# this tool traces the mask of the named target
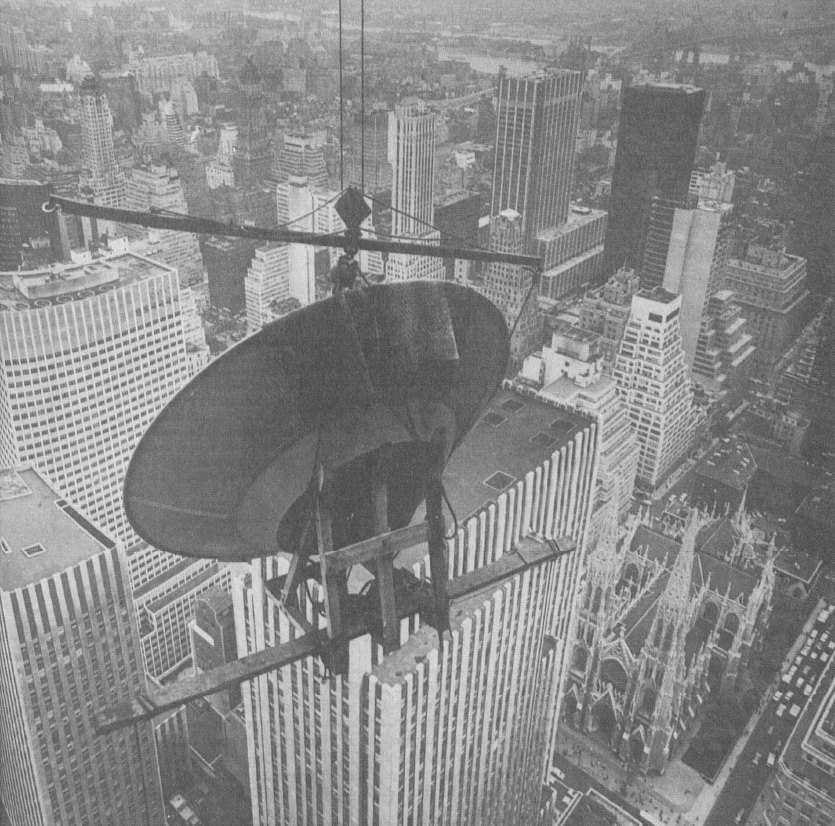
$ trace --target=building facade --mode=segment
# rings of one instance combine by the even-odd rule
[[[745,320],[740,314],[732,292],[723,288],[733,237],[731,203],[700,201],[689,209],[675,208],[671,230],[663,284],[664,289],[682,296],[680,321],[685,360],[693,378],[721,399],[735,399],[744,389],[744,383],[753,365],[755,348]]]
[[[651,291],[641,290],[632,298],[631,311],[618,352],[614,370],[614,376],[620,396],[626,406],[640,446],[640,455],[637,478],[653,489],[660,484],[683,459],[690,450],[695,429],[692,388],[685,363],[679,322],[681,297],[657,288]]]
[[[247,332],[251,334],[256,332],[267,323],[278,317],[279,307],[290,298],[289,248],[286,244],[272,243],[256,248],[245,279],[245,300],[247,323]]]
[[[210,305],[216,309],[223,309],[234,315],[244,311],[246,305],[245,282],[247,272],[255,252],[255,242],[248,239],[212,236],[203,245],[203,259],[208,279]]]
[[[107,98],[96,77],[88,76],[82,84],[80,92],[81,114],[82,168],[79,186],[91,196],[94,203],[106,206],[121,206],[124,200],[126,184],[125,176],[116,159],[113,137],[113,121]]]
[[[729,258],[725,272],[724,287],[734,292],[736,300],[748,322],[756,346],[758,363],[766,368],[777,362],[799,335],[808,318],[809,291],[806,282],[806,260],[799,256],[789,255],[783,250],[775,250],[751,243]]]
[[[402,630],[402,648],[385,657],[370,636],[351,642],[348,675],[327,675],[313,658],[254,680],[244,691],[248,739],[253,820],[261,824],[400,823],[460,824],[534,822],[554,740],[563,670],[571,659],[564,642],[573,638],[572,606],[579,580],[595,465],[595,424],[575,417],[569,427],[577,429],[543,464],[529,469],[525,477],[468,517],[448,546],[450,576],[474,570],[539,537],[573,537],[579,549],[453,606],[451,636],[439,649],[436,632],[415,618]],[[250,575],[234,591],[239,656],[292,638],[295,628],[265,583],[280,572],[276,557],[253,562]],[[556,411],[506,391],[500,397],[549,421]],[[301,597],[307,621],[319,626],[323,619],[305,594]],[[425,576],[425,558],[412,568],[421,577]]]
[[[603,267],[603,273],[606,278],[622,266],[636,267],[653,196],[673,201],[682,201],[688,195],[705,95],[703,90],[687,85],[658,83],[629,86],[624,90],[609,208]]]
[[[521,266],[503,263],[492,263],[485,268],[482,282],[473,282],[471,286],[488,298],[502,311],[508,328],[511,332],[509,376],[515,375],[521,367],[524,359],[541,346],[540,324],[534,294],[534,275],[529,269]],[[520,254],[524,249],[524,231],[521,216],[510,208],[502,212],[491,221],[490,234],[490,250]]]
[[[0,313],[0,378],[0,462],[6,465],[34,463],[79,506],[121,542],[133,537],[122,508],[121,489],[130,453],[156,414],[190,375],[177,270],[146,258],[128,253],[97,259],[90,263],[0,275],[0,300],[9,311]]]
[[[579,326],[583,329],[599,335],[602,351],[604,372],[612,375],[619,346],[630,315],[632,298],[639,290],[639,277],[633,269],[623,268],[616,273],[602,286],[586,294],[580,306]]]
[[[240,91],[237,143],[233,160],[235,186],[245,189],[261,185],[266,182],[270,174],[273,161],[273,154],[264,107],[265,103],[260,87],[261,79],[252,61],[248,59],[239,77]]]
[[[0,733],[0,799],[14,826],[95,826],[117,822],[136,826],[164,822],[160,780],[151,726],[146,722],[102,736],[96,732],[93,712],[147,689],[139,651],[136,619],[123,550],[76,510],[39,472],[29,467],[0,470]]]
[[[597,335],[560,321],[553,330],[550,344],[526,359],[517,380],[538,389],[538,398],[561,408],[590,414],[596,418],[600,433],[600,458],[598,467],[597,492],[590,524],[589,547],[594,548],[610,507],[614,507],[620,521],[625,519],[630,509],[639,456],[639,446],[625,408],[618,396],[615,381],[604,373],[600,339]]]
[[[177,170],[160,164],[138,165],[129,172],[124,208],[143,212],[154,210],[164,211],[188,215],[188,208]],[[125,229],[131,237],[147,237],[148,244],[146,249],[148,256],[176,269],[184,286],[202,281],[203,269],[197,234],[158,229],[145,231],[133,224]]]
[[[420,237],[432,228],[434,217],[435,116],[423,101],[417,98],[407,98],[400,102],[389,115],[388,158],[393,170],[392,193],[392,235]]]
[[[526,247],[531,248],[538,233],[558,226],[568,218],[571,188],[573,181],[575,145],[579,123],[583,76],[581,72],[557,71],[514,77],[502,74],[499,80],[495,160],[491,217],[509,208],[521,214]]]

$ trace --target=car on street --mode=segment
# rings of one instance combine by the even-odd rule
[[[761,752],[757,751],[752,761],[753,765],[759,765],[760,758],[761,756]]]
[[[735,824],[740,824],[742,820],[744,813],[744,809],[740,809],[736,815],[734,819]]]
[[[796,704],[793,704],[789,712],[791,716],[796,718],[798,715],[800,711],[800,706]]]
[[[780,704],[776,712],[776,716],[778,717],[782,717],[784,712],[785,712],[786,706],[785,704]]]
[[[775,762],[776,756],[774,752],[773,752],[768,755],[767,762],[768,766],[773,766]]]

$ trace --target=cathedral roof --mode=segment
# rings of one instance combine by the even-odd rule
[[[636,654],[640,652],[649,633],[656,611],[665,593],[671,586],[676,592],[676,598],[685,598],[681,593],[681,575],[687,560],[681,559],[681,565],[676,566],[682,547],[681,542],[662,534],[645,525],[640,525],[635,532],[630,547],[633,552],[641,551],[650,560],[657,561],[665,566],[665,570],[653,586],[629,611],[623,621],[625,637],[631,651]],[[741,595],[747,598],[757,585],[757,577],[725,561],[707,550],[708,545],[715,547],[718,542],[728,536],[728,527],[715,523],[701,529],[695,541],[695,548],[692,559],[687,597],[695,597],[710,578],[710,590],[725,595],[726,591],[734,601]],[[670,583],[671,575],[675,570],[679,583]],[[730,523],[726,518],[719,523]]]

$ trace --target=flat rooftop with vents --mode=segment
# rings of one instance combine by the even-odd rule
[[[17,469],[0,469],[0,590],[11,591],[39,581],[62,571],[107,549],[113,548],[116,544],[63,498],[33,467],[22,467]]]
[[[481,417],[448,461],[443,478],[445,488],[460,523],[490,502],[495,502],[504,491],[542,464],[587,426],[590,420],[509,389],[501,388],[487,406]]]

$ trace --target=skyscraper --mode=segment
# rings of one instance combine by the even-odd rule
[[[33,462],[72,500],[118,540],[132,541],[133,536],[122,508],[121,488],[130,453],[156,414],[190,376],[177,271],[172,268],[135,254],[120,254],[83,264],[59,266],[26,272],[0,274],[0,304],[15,311],[0,313],[0,335],[4,344],[0,357],[0,465],[9,466]]]
[[[579,121],[583,76],[580,72],[560,71],[556,72],[540,72],[522,77],[501,76],[499,84],[495,160],[491,213],[492,217],[507,209],[512,209],[521,215],[525,244],[531,246],[537,233],[554,228],[567,219],[573,175],[576,138]]]
[[[492,263],[486,266],[481,283],[473,282],[474,288],[492,301],[502,312],[509,330],[513,331],[510,344],[510,359],[509,374],[514,375],[520,368],[525,357],[541,346],[540,329],[535,297],[532,293],[533,275],[529,269],[518,265],[502,263]],[[525,249],[521,215],[511,209],[506,209],[492,220],[490,230],[490,250],[519,254]]]
[[[87,76],[81,87],[81,96],[82,172],[80,182],[82,189],[89,190],[95,203],[107,206],[121,206],[125,195],[125,177],[116,160],[113,136],[113,122],[107,98],[95,76]]]
[[[637,263],[653,196],[672,201],[683,201],[688,195],[705,95],[704,90],[688,85],[657,83],[631,86],[624,90],[604,253],[603,273],[607,278],[623,265],[634,267]]]
[[[664,289],[682,295],[681,320],[682,341],[686,363],[694,378],[720,397],[736,397],[744,388],[744,379],[753,364],[754,347],[731,291],[724,289],[722,283],[727,267],[733,234],[731,224],[732,204],[712,201],[700,201],[688,209],[675,208],[663,284]]]
[[[245,279],[245,297],[247,324],[247,332],[251,334],[257,332],[264,325],[279,316],[276,309],[290,298],[289,248],[287,244],[269,243],[256,249]]]
[[[138,642],[137,621],[129,589],[124,551],[91,523],[32,467],[0,470],[0,732],[0,798],[14,825],[102,826],[115,823],[137,826],[164,822],[159,772],[151,727],[147,722],[103,736],[94,732],[94,711],[146,689]]]
[[[393,169],[392,202],[392,226],[394,235],[422,236],[433,226],[435,132],[435,115],[427,109],[426,104],[418,98],[407,98],[400,102],[389,115],[388,157]]]
[[[348,174],[350,184],[358,186],[364,185],[364,190],[373,196],[392,187],[392,166],[388,157],[388,134],[389,112],[384,109],[377,109],[365,115],[364,119],[358,115],[354,123],[351,150],[348,160]]]
[[[637,478],[653,488],[663,481],[689,451],[694,431],[693,393],[684,359],[680,326],[681,297],[658,288],[650,291],[642,290],[632,297],[631,313],[621,341],[614,372],[620,396],[626,407],[640,446]]]
[[[246,275],[255,252],[256,242],[249,239],[212,236],[203,243],[203,257],[207,273],[210,305],[216,309],[224,309],[233,314],[237,314],[244,310],[246,301],[245,288]]]
[[[143,164],[132,168],[127,183],[125,208],[140,211],[158,210],[184,214],[188,214],[188,208],[177,170],[161,164]],[[126,228],[130,235],[149,238],[146,253],[152,258],[177,269],[181,284],[188,285],[202,280],[203,269],[198,239],[194,234],[162,229],[147,231],[133,225]]]
[[[365,823],[466,824],[535,822],[542,781],[549,761],[575,632],[572,610],[580,580],[596,457],[596,426],[591,419],[559,411],[528,396],[500,390],[485,416],[506,422],[499,438],[489,424],[474,429],[455,454],[446,480],[458,514],[468,514],[448,548],[452,577],[482,567],[517,549],[530,550],[553,539],[567,554],[452,605],[452,631],[440,646],[436,632],[413,617],[403,631],[401,648],[385,657],[371,636],[351,642],[349,673],[329,676],[312,658],[251,681],[244,690],[254,822],[296,824]],[[254,561],[250,576],[233,589],[240,655],[293,638],[295,627],[274,596],[268,579],[281,573],[278,557]],[[322,622],[313,602],[302,596],[306,621],[317,626]],[[425,573],[425,549],[415,548],[414,571]],[[550,427],[549,439],[531,440]],[[472,490],[471,478],[487,479]]]
[[[276,183],[286,183],[290,176],[299,176],[307,178],[309,185],[313,188],[326,188],[328,184],[328,177],[324,143],[311,135],[302,133],[298,134],[283,134],[281,146],[276,154],[272,175]]]
[[[566,322],[559,322],[552,327],[551,342],[525,360],[523,369],[517,380],[523,385],[536,388],[538,398],[564,409],[590,413],[597,418],[600,430],[600,454],[596,500],[590,526],[590,544],[600,536],[603,523],[613,505],[617,520],[625,520],[630,509],[639,455],[639,448],[624,403],[619,399],[615,380],[603,370],[602,342],[600,336]]]
[[[269,133],[266,120],[263,96],[260,89],[260,76],[252,61],[248,58],[240,75],[240,95],[238,117],[238,138],[233,161],[235,185],[244,188],[257,186],[265,182],[270,174],[273,159]]]

